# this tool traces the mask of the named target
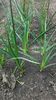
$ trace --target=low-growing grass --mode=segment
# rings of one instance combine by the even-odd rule
[[[39,65],[40,71],[42,71],[49,66],[54,65],[56,64],[56,63],[50,64],[49,63],[50,60],[53,59],[54,56],[56,56],[56,52],[52,53],[55,49],[56,51],[56,44],[55,42],[51,42],[52,39],[56,31],[55,28],[56,28],[56,24],[53,24],[52,21],[53,17],[55,16],[56,12],[50,17],[52,18],[49,18],[49,14],[48,16],[50,2],[49,0],[45,1],[47,0],[40,0],[40,8],[37,14],[37,9],[36,11],[36,15],[35,15],[34,14],[34,5],[33,0],[28,0],[30,1],[25,0],[21,0],[18,2],[15,0],[13,0],[13,3],[12,0],[8,0],[10,1],[10,7],[8,7],[8,10],[4,8],[4,4],[3,7],[5,10],[6,20],[7,18],[5,26],[6,34],[6,38],[2,38],[4,37],[1,35],[0,36],[0,41],[2,45],[2,47],[0,47],[0,53],[1,53],[7,57],[7,59],[10,59],[15,61],[16,62],[16,66],[13,73],[15,73],[18,68],[20,72],[21,73],[23,74],[25,70],[24,71],[25,61],[26,61]],[[34,51],[38,51],[41,55],[42,61],[41,59],[41,63],[36,60],[38,59],[36,59],[30,55],[29,51],[31,46],[34,43],[38,44],[38,48],[34,49]],[[37,17],[37,18],[39,22],[39,25],[38,38],[35,33],[33,35],[33,30],[31,30],[31,26],[32,22],[34,16],[38,16]],[[33,36],[33,42],[30,42],[29,38],[30,34]],[[3,62],[4,56],[2,56],[1,59],[1,65]],[[15,7],[16,11],[14,15],[14,12],[13,7]],[[51,33],[50,35],[48,34]],[[16,13],[16,17],[15,15]],[[18,44],[17,42],[18,40]]]

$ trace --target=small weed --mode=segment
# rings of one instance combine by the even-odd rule
[[[0,54],[0,68],[1,70],[4,63],[5,59],[4,57],[4,54]]]

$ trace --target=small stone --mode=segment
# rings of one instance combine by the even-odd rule
[[[13,98],[10,99],[13,100]]]
[[[53,87],[53,88],[56,93],[56,82]]]
[[[49,90],[48,86],[47,88],[47,92]]]
[[[30,88],[30,89],[32,92],[34,88]]]
[[[12,98],[13,97],[13,93],[8,93],[7,96],[8,94],[9,98]]]
[[[2,81],[5,86],[5,84],[9,86],[7,87],[10,87],[10,84],[6,76],[6,75],[4,71],[2,74]]]
[[[12,91],[15,87],[16,85],[16,79],[14,75],[15,74],[11,74],[10,78],[12,79],[10,80],[11,86]]]
[[[2,82],[4,83],[8,83],[8,81],[6,77],[5,73],[2,74],[3,79]]]
[[[54,84],[54,82],[53,81],[49,81],[49,86],[53,86]]]

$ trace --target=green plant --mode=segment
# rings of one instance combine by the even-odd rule
[[[52,39],[53,33],[52,31],[52,35],[47,39],[47,35],[48,36],[46,33],[44,34],[40,37],[41,39],[41,44],[40,42],[41,45],[40,52],[42,56],[42,61],[40,65],[40,71],[41,71],[46,68],[48,63],[49,63],[50,59],[54,58],[53,57],[52,53],[55,48],[56,50],[56,43],[50,45],[50,40]],[[40,0],[40,6],[41,4],[39,17],[40,21],[39,19],[40,23],[40,27],[39,32],[41,34],[48,30],[48,27],[51,27],[49,26],[50,24],[48,21],[49,21],[48,17],[48,13],[49,9],[50,0],[49,1],[47,0],[48,1],[44,0]],[[49,23],[49,25],[47,24]],[[54,56],[56,56],[55,54]],[[52,20],[51,19],[51,21],[52,21]],[[49,32],[48,33],[49,35]]]
[[[13,1],[12,3],[11,0],[10,1],[10,4],[9,13],[6,9],[5,12],[7,20],[5,26],[6,31],[5,38],[1,35],[0,36],[0,41],[2,45],[0,49],[0,54],[1,52],[4,56],[5,53],[7,58],[15,61],[16,62],[16,66],[14,70],[14,74],[15,73],[17,68],[18,68],[21,74],[24,73],[24,64],[25,62],[23,61],[27,61],[35,64],[38,64],[40,68],[40,71],[42,71],[47,67],[51,65],[55,65],[56,63],[52,64],[49,64],[49,62],[55,55],[56,57],[56,53],[55,52],[53,53],[54,50],[56,50],[56,43],[54,42],[52,42],[52,38],[55,32],[55,28],[56,24],[53,24],[52,21],[53,18],[56,13],[56,12],[54,13],[50,19],[49,18],[48,14],[50,1],[46,2],[46,0],[40,0],[40,10],[39,10],[37,15],[38,15],[37,17],[39,21],[39,33],[37,38],[36,35],[36,34],[31,32],[30,32],[33,16],[34,15],[33,10],[33,1],[29,0],[30,1],[24,0],[20,0],[19,4],[15,1],[17,0],[13,0]],[[32,33],[33,38],[33,42],[31,43],[35,43],[35,40],[37,44],[38,42],[38,48],[34,49],[34,51],[38,51],[41,55],[42,60],[41,61],[39,64],[36,59],[31,56],[29,52],[29,46],[32,44],[30,43],[29,45],[29,35]],[[15,3],[16,8],[17,16],[14,15],[13,10],[12,4],[13,2],[13,7]],[[49,32],[53,33],[49,35]],[[17,40],[18,38],[18,42],[17,44]],[[47,8],[46,6],[47,4]]]
[[[5,57],[4,59],[4,54],[0,54],[0,67],[2,70],[2,66],[4,63]]]
[[[7,59],[10,59],[15,61],[16,62],[16,66],[13,73],[15,73],[17,68],[19,69],[20,73],[24,72],[24,60],[25,60],[32,63],[38,64],[34,58],[27,54],[26,53],[27,49],[26,51],[27,47],[28,39],[29,32],[28,34],[29,31],[28,26],[29,28],[28,22],[29,24],[29,20],[25,20],[28,18],[24,19],[26,18],[22,16],[24,15],[21,14],[21,10],[19,8],[18,12],[19,10],[19,15],[21,15],[20,18],[22,18],[21,21],[26,21],[24,22],[23,23],[23,29],[24,27],[23,31],[24,33],[22,38],[21,35],[22,34],[17,34],[17,29],[20,31],[19,27],[20,25],[16,28],[15,26],[16,26],[14,21],[15,21],[13,13],[12,4],[11,0],[10,1],[10,8],[7,8],[10,10],[8,11],[4,8],[5,10],[6,18],[7,18],[5,26],[6,33],[5,34],[5,39],[2,35],[1,33],[0,37],[0,41],[2,45],[1,49],[0,47],[0,51],[2,54],[6,54]],[[17,38],[19,38],[18,41],[19,39],[19,44],[17,44]],[[23,46],[21,48],[20,42],[21,44],[21,41]],[[16,3],[15,5],[17,6]],[[4,5],[2,6],[4,7]],[[19,20],[18,22],[20,22]],[[18,7],[17,8],[18,10]]]
[[[21,42],[22,46],[22,51],[25,53],[29,52],[28,51],[28,44],[29,40],[30,30],[31,25],[34,12],[33,14],[33,0],[20,0],[18,4],[16,1],[17,0],[14,0],[14,1],[18,15],[17,14],[17,18],[14,18],[15,22],[17,22],[20,27],[20,32],[17,32],[17,35]],[[16,29],[17,29],[17,28],[16,27]]]
[[[18,56],[18,47],[17,47],[17,43],[16,43],[16,34],[15,35],[14,20],[13,20],[12,4],[11,4],[11,0],[10,0],[10,10],[9,10],[9,18],[7,14],[8,14],[5,9],[5,13],[7,13],[6,15],[7,15],[6,17],[7,17],[7,21],[5,25],[5,30],[6,30],[6,33],[5,36],[6,36],[6,38],[3,38],[3,36],[1,34],[0,39],[2,41],[2,47],[0,48],[0,50],[2,53],[5,53],[8,54],[8,57],[10,56],[10,57],[17,57]],[[18,59],[14,61],[15,61],[18,68],[20,68],[20,64]]]
[[[55,65],[55,63],[53,64],[48,65],[50,61],[51,60],[55,57],[53,56],[56,56],[56,54],[54,50],[56,50],[56,43],[51,43],[50,45],[50,42],[53,36],[53,33],[49,38],[48,36],[48,40],[46,36],[46,40],[44,40],[44,43],[42,47],[38,49],[40,49],[40,52],[42,56],[42,61],[40,65],[40,71],[44,70],[46,68],[51,65]]]
[[[55,32],[56,24],[53,24],[52,21],[53,18],[56,13],[55,11],[54,13],[51,17],[50,19],[48,14],[49,10],[49,7],[50,1],[47,2],[46,0],[40,0],[40,9],[38,13],[37,12],[37,17],[39,21],[39,30],[38,34],[39,33],[37,38],[35,35],[35,33],[33,37],[34,37],[32,44],[33,43],[36,41],[38,44],[38,48],[35,48],[35,50],[39,52],[41,55],[42,60],[41,60],[40,64],[39,68],[40,66],[40,71],[42,71],[49,66],[54,65],[56,64],[56,63],[50,64],[49,65],[50,60],[52,60],[55,55],[56,57],[56,53],[54,52],[56,49],[56,43],[52,41],[52,39],[56,31]]]

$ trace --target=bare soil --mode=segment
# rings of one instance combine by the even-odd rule
[[[18,83],[16,83],[16,85],[14,89],[15,90],[10,89],[7,85],[3,84],[1,80],[0,81],[0,100],[56,100],[56,66],[52,66],[52,67],[46,69],[45,71],[41,72],[39,70],[38,66],[32,65],[34,64],[26,63],[25,66],[26,70],[25,75],[21,78],[19,78],[20,83],[21,82],[25,82],[23,83],[25,84],[21,85]],[[10,75],[12,70],[15,66],[15,65],[12,61],[8,61],[5,65],[3,70],[2,71],[6,72],[5,73]],[[17,74],[18,76],[18,71]],[[1,71],[0,72],[1,74]]]

